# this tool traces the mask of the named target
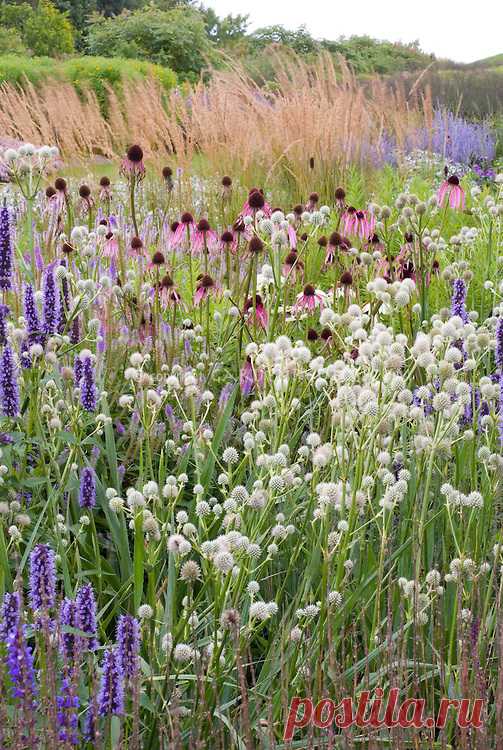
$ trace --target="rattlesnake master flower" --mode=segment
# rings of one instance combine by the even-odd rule
[[[20,407],[18,381],[18,369],[10,346],[5,346],[0,357],[0,409],[6,417],[14,418],[18,416]]]
[[[82,639],[82,645],[85,650],[93,651],[98,648],[96,603],[93,589],[91,584],[87,583],[79,588],[76,596],[77,616],[78,628],[88,636]]]
[[[55,555],[52,549],[44,544],[39,544],[33,550],[30,555],[29,598],[31,607],[33,611],[46,611],[54,606],[56,593],[56,576]]]
[[[102,674],[98,698],[98,712],[99,716],[108,716],[112,715],[121,716],[124,712],[124,700],[123,675],[119,659],[119,654],[117,649],[106,649],[104,653],[102,665]]]
[[[0,209],[0,289],[4,291],[12,289],[12,262],[13,258],[12,235],[9,210],[5,204]]]
[[[468,322],[468,316],[465,305],[467,292],[465,282],[459,278],[453,281],[453,290],[451,302],[451,315],[460,317],[464,323]]]
[[[51,335],[57,332],[59,313],[59,307],[60,301],[54,273],[53,267],[49,267],[44,275],[43,290],[43,329],[46,335]]]
[[[85,467],[82,471],[81,475],[79,493],[79,503],[80,507],[90,509],[96,507],[96,479],[94,470],[90,467]]]
[[[125,678],[131,680],[135,678],[138,673],[139,669],[140,633],[140,626],[138,620],[131,615],[128,614],[119,616],[117,631],[117,643],[118,659],[120,667]]]

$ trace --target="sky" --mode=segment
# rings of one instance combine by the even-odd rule
[[[203,0],[203,4],[213,8],[219,15],[236,14],[248,14],[251,22],[250,29],[271,25],[281,24],[290,29],[296,29],[303,24],[315,38],[335,39],[340,36],[363,35],[399,42],[410,42],[418,39],[423,50],[442,58],[449,58],[459,62],[470,62],[503,52],[503,0],[420,0],[307,0]]]

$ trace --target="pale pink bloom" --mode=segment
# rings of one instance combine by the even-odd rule
[[[272,212],[271,206],[266,202],[262,191],[254,187],[249,193],[248,198],[243,205],[240,215],[243,217],[248,216],[254,216],[257,210],[261,210],[266,217],[270,217]]]
[[[103,250],[104,256],[112,258],[117,260],[119,253],[119,245],[117,237],[111,232],[106,234]]]
[[[215,282],[209,275],[205,274],[198,280],[198,284],[194,296],[194,304],[197,305],[201,304],[208,296],[213,295],[215,296],[218,292],[218,288]]]
[[[210,226],[207,220],[203,219],[196,225],[192,233],[191,242],[191,249],[193,254],[198,255],[204,252],[205,246],[208,253],[212,252],[218,244],[218,236],[216,232],[210,228]]]
[[[256,370],[251,361],[250,357],[248,357],[240,371],[240,385],[241,393],[245,396],[249,396],[253,390],[262,388],[264,381],[264,372],[261,370]]]
[[[145,168],[143,160],[143,151],[139,145],[133,145],[128,150],[126,155],[121,162],[121,166],[120,170],[122,175],[128,180],[134,178],[138,181],[141,181],[145,175]]]
[[[255,297],[255,304],[256,322],[265,330],[267,329],[268,321],[268,314],[263,304],[261,296],[257,294]],[[253,298],[249,298],[245,304],[244,313],[246,319],[253,322],[254,312]]]
[[[344,234],[361,237],[362,239],[370,237],[373,234],[376,221],[374,215],[365,211],[357,210],[353,207],[350,207],[343,213],[342,218]]]
[[[294,312],[305,311],[312,312],[317,308],[322,309],[325,305],[325,300],[326,296],[323,291],[315,289],[315,287],[310,284],[305,286],[303,291],[297,296],[297,300],[294,306]]]
[[[304,273],[304,263],[300,259],[295,251],[291,251],[286,257],[282,266],[282,272],[285,277],[291,278],[296,281],[298,278],[303,279]]]
[[[293,226],[289,224],[287,231],[289,243],[291,250],[296,250],[297,248],[297,235],[295,230]]]
[[[461,188],[459,178],[457,175],[452,175],[441,184],[438,193],[438,201],[441,207],[444,203],[447,196],[448,198],[449,206],[454,209],[465,208],[465,191]]]

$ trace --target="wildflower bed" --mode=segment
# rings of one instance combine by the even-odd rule
[[[244,189],[229,177],[202,183],[167,167],[160,173],[145,166],[141,147],[130,147],[117,180],[91,178],[84,184],[44,176],[55,150],[28,146],[4,154],[10,177],[0,210],[0,475],[0,685],[0,746],[10,748],[250,748],[345,746],[366,742],[404,748],[418,742],[417,729],[322,729],[310,726],[290,745],[281,739],[292,696],[338,699],[378,687],[398,687],[402,698],[423,698],[431,711],[443,696],[484,699],[484,722],[477,734],[449,719],[444,728],[426,727],[419,738],[427,747],[488,746],[502,733],[501,593],[502,549],[501,514],[503,387],[502,180],[466,174],[416,180],[398,172],[366,201],[355,187],[276,208],[274,193]]]

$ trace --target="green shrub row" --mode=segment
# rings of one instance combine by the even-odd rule
[[[106,107],[106,87],[111,87],[119,93],[124,81],[154,77],[167,90],[176,85],[177,79],[176,75],[171,69],[144,61],[116,58],[94,57],[90,56],[69,58],[65,60],[57,60],[47,57],[25,57],[14,55],[0,56],[0,84],[5,82],[23,87],[27,80],[36,87],[50,80],[71,82],[80,94],[84,87],[90,87],[96,95],[102,107]]]

